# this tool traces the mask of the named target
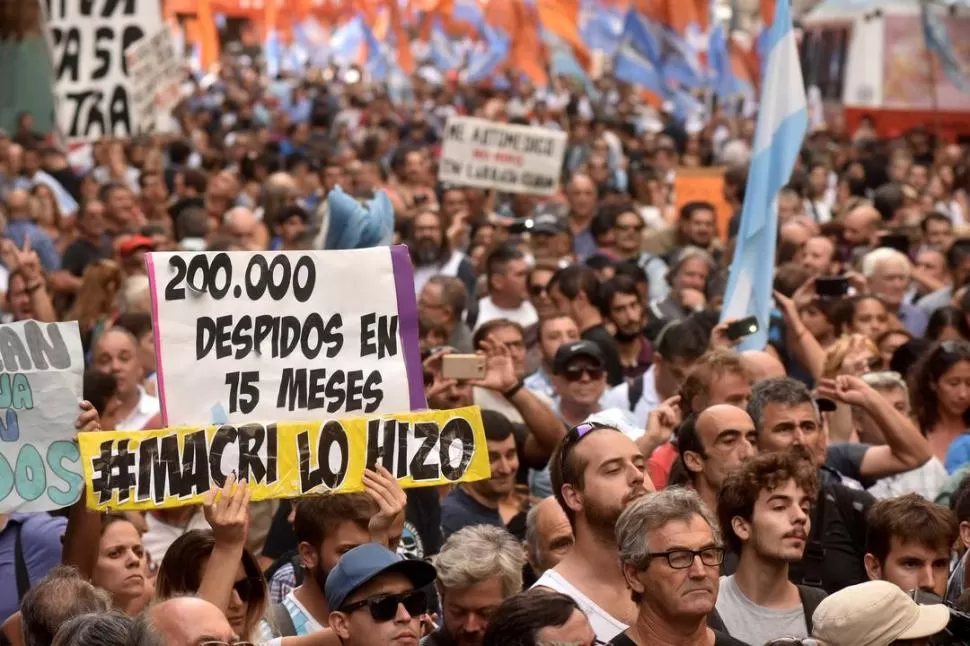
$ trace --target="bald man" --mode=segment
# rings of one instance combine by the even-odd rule
[[[692,422],[689,417],[678,429],[678,449],[689,476],[691,484],[711,510],[716,509],[719,491],[725,478],[739,468],[741,464],[755,453],[754,445],[757,435],[753,422],[745,410],[730,404],[718,404],[704,409]]]
[[[848,213],[843,220],[844,227],[843,234],[843,239],[848,247],[853,250],[854,256],[864,252],[866,248],[873,247],[877,242],[877,235],[883,222],[879,213],[871,204],[866,203],[855,208]]]
[[[592,179],[584,174],[575,174],[566,186],[566,195],[569,206],[568,221],[568,226],[574,238],[574,251],[578,258],[585,258],[595,253],[597,249],[597,244],[590,230],[590,225],[596,213],[597,195],[596,187]]]
[[[526,521],[526,536],[527,558],[536,576],[541,576],[543,572],[556,566],[562,559],[573,545],[574,539],[572,528],[564,511],[554,496],[548,496],[530,509]]]
[[[148,612],[149,621],[165,641],[166,646],[194,646],[208,642],[234,643],[238,639],[225,616],[214,604],[199,598],[189,597],[178,597],[163,601],[152,606]]]
[[[802,267],[809,270],[815,276],[826,276],[838,274],[839,264],[836,255],[837,250],[833,241],[825,236],[815,236],[808,239],[803,245],[800,263]]]
[[[742,353],[742,362],[751,375],[753,383],[772,378],[786,376],[786,371],[783,365],[777,357],[765,351],[750,350]]]
[[[224,232],[239,240],[242,246],[249,251],[260,251],[268,248],[268,238],[265,228],[252,211],[244,207],[234,207],[225,214],[223,221]]]

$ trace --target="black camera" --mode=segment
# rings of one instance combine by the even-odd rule
[[[943,631],[931,637],[928,643],[932,646],[970,646],[970,613],[957,609],[934,594],[920,590],[913,590],[908,593],[917,604],[924,605],[943,604],[948,608],[950,616],[949,622]]]

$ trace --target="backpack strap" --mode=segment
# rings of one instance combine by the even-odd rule
[[[629,410],[631,413],[635,411],[636,406],[643,394],[644,388],[644,378],[642,374],[632,379],[628,384],[628,402]]]
[[[821,602],[827,595],[824,590],[811,586],[797,585],[799,595],[803,608],[807,631],[811,634],[813,627],[812,618],[815,610]]]
[[[802,558],[802,580],[794,582],[799,586],[822,587],[823,582],[821,578],[824,567],[826,552],[824,545],[825,522],[828,492],[827,488],[821,487],[818,494],[816,510],[812,519],[811,533]],[[810,578],[809,573],[815,573],[818,578]]]
[[[15,575],[18,598],[18,602],[23,600],[23,598],[31,586],[28,570],[22,547],[22,543],[21,538],[23,523],[18,522],[14,528],[15,534],[14,555]]]
[[[268,613],[271,624],[278,633],[279,637],[289,637],[296,636],[296,629],[292,617],[286,607],[281,603],[271,605]]]

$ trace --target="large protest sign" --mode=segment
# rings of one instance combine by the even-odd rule
[[[181,97],[182,64],[176,53],[171,31],[168,26],[164,26],[151,36],[142,40],[128,49],[126,54],[131,86],[132,114],[132,124],[136,132],[151,132],[157,129],[157,118],[171,112],[177,105]]]
[[[79,437],[89,508],[130,510],[172,507],[199,503],[212,486],[223,486],[228,475],[234,472],[252,485],[253,500],[293,497],[330,492],[363,491],[363,470],[381,464],[395,476],[404,488],[441,485],[490,478],[490,464],[479,408],[471,407],[462,409],[336,419],[328,421],[209,426],[149,431],[82,433]]]
[[[74,426],[82,391],[83,355],[77,323],[44,323],[26,321],[0,325],[0,462],[0,512],[29,512],[51,510],[70,505],[78,500],[84,484],[77,445],[73,442]]]
[[[305,420],[365,414],[394,413],[425,408],[423,373],[418,346],[417,313],[410,256],[404,246],[345,251],[196,253],[151,253],[147,260],[151,288],[159,388],[165,426]]]
[[[126,136],[134,133],[126,51],[149,34],[155,32],[162,23],[159,0],[45,0],[55,76],[55,93],[57,109],[57,123],[62,133],[69,139],[91,139],[107,135]]]
[[[494,189],[505,192],[551,195],[555,193],[559,184],[567,138],[566,133],[546,128],[504,124],[471,117],[450,117],[446,125],[439,167],[439,180],[444,183]]]

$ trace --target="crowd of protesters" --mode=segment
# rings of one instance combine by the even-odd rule
[[[393,208],[395,242],[407,245],[413,262],[427,403],[433,409],[481,406],[492,477],[445,489],[402,489],[384,468],[365,474],[365,492],[254,503],[245,482],[230,480],[202,506],[100,515],[79,504],[60,512],[0,516],[0,615],[3,641],[20,646],[296,644],[491,646],[538,644],[880,646],[960,633],[956,610],[970,608],[966,563],[970,539],[970,156],[970,147],[940,141],[925,129],[880,138],[866,120],[851,133],[836,121],[809,133],[789,185],[779,194],[774,307],[767,347],[743,353],[719,316],[744,198],[755,120],[716,112],[702,126],[684,125],[608,77],[598,82],[596,97],[559,81],[543,91],[513,80],[505,90],[415,76],[407,99],[392,101],[380,86],[344,81],[331,69],[269,80],[227,58],[218,74],[192,84],[175,114],[180,133],[93,141],[90,166],[81,169],[35,134],[30,113],[21,115],[17,132],[0,133],[0,278],[5,320],[78,320],[88,363],[77,430],[159,428],[147,251],[323,250],[335,246],[328,198],[338,189],[364,203],[383,191]],[[436,163],[444,123],[455,114],[564,130],[568,138],[560,192],[551,199],[439,184]],[[727,217],[706,201],[676,205],[675,179],[684,168],[723,166]],[[448,353],[480,353],[486,374],[475,382],[445,378],[440,366]]]

